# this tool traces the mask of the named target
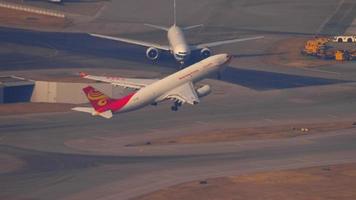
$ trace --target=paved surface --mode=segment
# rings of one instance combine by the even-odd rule
[[[111,120],[105,120],[78,113],[69,112],[0,117],[0,153],[11,156],[27,163],[8,173],[0,173],[0,198],[7,199],[14,197],[26,199],[127,199],[177,183],[210,177],[241,174],[248,172],[285,169],[356,161],[355,129],[349,129],[287,139],[206,144],[175,145],[157,146],[153,145],[129,146],[134,143],[143,144],[153,138],[176,135],[213,129],[280,125],[284,124],[350,121],[356,118],[355,110],[356,94],[355,89],[356,71],[353,64],[333,63],[314,68],[295,68],[269,64],[265,59],[273,55],[272,51],[276,42],[293,37],[309,37],[315,33],[331,34],[344,31],[355,16],[355,3],[351,1],[318,0],[312,1],[206,1],[200,0],[189,5],[189,1],[181,1],[179,10],[188,12],[178,18],[182,25],[201,23],[208,25],[203,31],[190,33],[193,42],[216,39],[216,34],[228,39],[237,35],[266,35],[266,40],[225,46],[214,50],[218,52],[228,52],[237,56],[219,81],[212,79],[203,82],[213,85],[213,94],[203,99],[202,104],[193,107],[185,105],[179,113],[169,112],[170,103],[117,116]],[[146,39],[161,41],[162,32],[141,27],[140,23],[145,21],[168,25],[170,13],[168,1],[151,1],[150,6],[143,0],[106,2],[95,18],[85,23],[75,24],[66,30],[58,30],[54,33],[5,28],[0,28],[0,74],[35,73],[55,69],[67,74],[82,69],[101,71],[114,70],[125,73],[130,69],[132,74],[136,71],[156,71],[166,75],[176,70],[176,63],[167,55],[155,66],[143,58],[145,49],[93,38],[85,34],[72,32],[84,31],[126,35],[132,37],[138,37],[144,33]],[[331,23],[340,18],[343,25],[335,26]],[[158,12],[152,13],[154,7]],[[62,33],[67,30],[73,33]],[[64,5],[71,6],[73,2]]]

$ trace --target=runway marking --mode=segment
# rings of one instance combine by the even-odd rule
[[[262,120],[265,120],[263,121],[270,122],[274,122],[274,120],[272,119],[266,118]]]
[[[350,35],[355,35],[356,33],[356,19],[354,19],[352,23],[346,31],[345,34]]]
[[[36,14],[48,16],[55,17],[63,18],[67,17],[62,13],[58,11],[46,9],[34,7],[35,6],[21,5],[16,3],[4,2],[0,2],[0,7],[16,10],[24,12],[34,13]]]
[[[323,70],[308,68],[301,68],[307,71],[319,72],[324,73],[332,74],[337,75],[341,75],[341,73],[332,71]]]
[[[106,9],[107,5],[108,4],[104,4],[94,16],[93,19],[95,19],[99,18],[103,11]]]
[[[335,115],[330,114],[326,115],[331,118],[334,118],[339,119],[339,117]]]
[[[320,33],[328,22],[337,14],[342,6],[345,2],[345,0],[341,0],[335,10],[331,15],[327,17],[319,27],[320,28],[318,28],[316,33],[319,34],[320,34]]]

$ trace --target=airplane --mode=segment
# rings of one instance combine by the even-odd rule
[[[100,116],[108,119],[112,118],[113,113],[118,113],[127,112],[139,109],[149,105],[156,105],[161,102],[167,100],[173,100],[174,104],[171,108],[172,111],[178,111],[179,107],[186,103],[193,105],[199,104],[200,100],[199,98],[207,95],[211,92],[211,88],[208,84],[196,89],[194,84],[208,76],[209,74],[221,71],[228,62],[232,59],[232,56],[225,54],[218,54],[205,59],[188,67],[170,75],[160,80],[156,79],[137,79],[99,76],[95,76],[82,73],[80,77],[97,81],[109,83],[116,86],[120,86],[137,90],[137,91],[119,99],[113,99],[109,97],[101,92],[90,86],[83,88],[85,94],[92,106],[93,107],[78,107],[72,108],[72,110],[82,112],[89,113],[95,116]]]
[[[240,38],[213,42],[194,45],[189,45],[186,40],[184,33],[186,31],[203,26],[204,25],[195,25],[182,28],[177,25],[176,18],[176,0],[174,0],[174,24],[170,27],[165,27],[157,25],[151,24],[143,24],[146,26],[153,28],[162,30],[167,31],[167,38],[170,45],[162,45],[154,43],[136,40],[118,37],[106,36],[107,35],[95,34],[91,33],[90,35],[96,37],[116,41],[142,46],[147,48],[146,53],[146,57],[150,60],[155,61],[159,59],[160,53],[161,51],[165,51],[170,53],[174,55],[175,60],[183,65],[190,57],[192,52],[200,51],[200,55],[202,58],[206,58],[212,55],[211,48],[217,46],[239,42],[260,39],[264,36],[251,37],[247,38]]]

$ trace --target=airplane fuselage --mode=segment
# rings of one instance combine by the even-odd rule
[[[191,50],[185,38],[183,30],[178,26],[174,25],[168,29],[167,37],[171,48],[171,52],[174,56],[177,61],[181,63],[183,63],[190,58]]]
[[[129,95],[125,101],[125,105],[119,105],[117,109],[113,108],[112,111],[117,113],[122,112],[126,112],[138,109],[153,103],[157,103],[163,100],[166,93],[186,83],[190,82],[194,83],[204,78],[211,73],[215,72],[224,66],[231,58],[228,54],[220,54],[208,58],[197,63],[156,82],[141,89],[135,93],[131,95]]]

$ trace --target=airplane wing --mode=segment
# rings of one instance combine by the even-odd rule
[[[159,80],[160,79],[143,79],[127,78],[115,77],[99,76],[89,75],[82,72],[81,71],[80,76],[83,78],[98,81],[112,84],[113,85],[119,86],[127,88],[136,89],[140,89],[155,82]]]
[[[162,50],[170,51],[170,47],[166,45],[162,45],[154,43],[153,43],[142,41],[130,39],[116,37],[108,36],[97,34],[89,34],[92,36],[100,38],[112,40],[117,41],[123,42],[131,44],[133,44],[146,47],[152,47]]]
[[[192,83],[191,82],[189,83],[183,84],[183,85],[170,91],[163,96],[163,99],[168,99],[172,100],[177,101],[183,104],[186,103],[193,105],[199,103],[200,101],[198,96],[196,92]]]
[[[219,41],[215,42],[207,43],[200,44],[193,46],[193,49],[200,49],[212,47],[219,46],[221,45],[234,43],[246,41],[260,39],[264,38],[264,36],[256,36],[258,37],[242,38],[235,39],[229,40]]]

